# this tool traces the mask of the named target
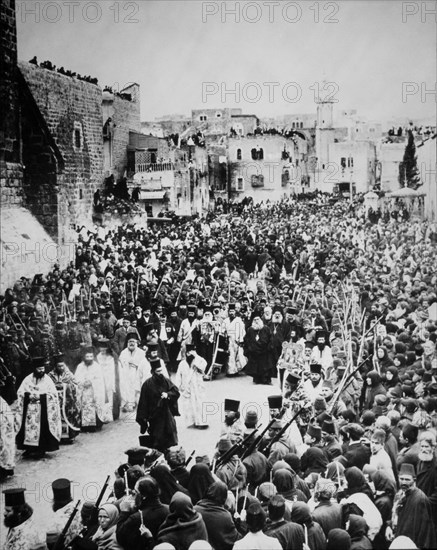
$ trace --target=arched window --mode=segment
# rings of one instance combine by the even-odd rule
[[[241,160],[242,158],[242,153],[241,149],[237,149],[237,160]]]

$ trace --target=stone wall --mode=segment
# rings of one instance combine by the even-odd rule
[[[19,62],[19,68],[34,100],[63,159],[65,167],[55,189],[55,182],[46,182],[58,196],[58,225],[67,229],[76,224],[89,223],[92,216],[93,195],[96,189],[101,186],[103,179],[103,141],[102,130],[103,126],[102,107],[102,93],[100,88],[93,84],[75,79],[28,63]],[[30,180],[26,183],[31,187],[34,184]]]
[[[0,82],[0,202],[1,208],[21,205],[23,201],[22,184],[23,175],[20,154],[19,101],[19,89],[16,77],[17,47],[15,11],[15,0],[3,0],[0,4],[0,71],[1,75]]]
[[[114,176],[117,178],[122,176],[127,167],[127,149],[126,147],[129,142],[129,131],[141,132],[140,108],[139,93],[139,86],[135,84],[130,87],[122,91],[132,96],[132,102],[115,95],[113,104],[114,110],[113,118],[114,126],[113,153],[113,158]]]

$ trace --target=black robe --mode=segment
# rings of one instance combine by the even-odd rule
[[[266,383],[270,382],[271,376],[270,346],[271,340],[271,333],[268,327],[264,326],[261,330],[257,331],[251,327],[248,328],[244,342],[244,353],[248,359],[248,360],[245,370],[247,374],[253,377],[255,383]]]
[[[154,448],[163,451],[170,447],[178,444],[177,430],[174,416],[179,416],[177,401],[180,395],[178,388],[166,377],[154,374],[144,382],[142,387],[136,415],[136,421],[141,426],[143,434],[148,423],[149,434],[152,438]],[[168,399],[161,399],[162,392],[168,393]]]
[[[416,545],[419,548],[427,549],[436,547],[436,541],[430,501],[426,495],[415,486],[408,494],[403,505],[398,511],[398,519],[396,532],[396,536],[404,535],[410,538]]]

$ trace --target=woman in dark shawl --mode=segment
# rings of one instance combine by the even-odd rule
[[[171,472],[167,465],[162,464],[156,466],[152,468],[150,474],[158,483],[159,487],[161,491],[160,495],[160,499],[163,504],[169,504],[173,496],[176,492],[181,492],[188,495],[188,491],[178,483],[178,482]]]
[[[301,456],[301,468],[304,473],[304,478],[308,477],[312,473],[322,474],[326,469],[328,465],[328,460],[324,452],[320,448],[316,447],[311,447]]]
[[[201,540],[208,540],[207,530],[203,519],[200,513],[194,510],[190,497],[180,492],[176,492],[172,498],[169,507],[169,515],[160,528],[158,534],[158,543],[165,542],[172,544],[178,550],[188,550],[190,546],[194,541]]]
[[[199,463],[194,465],[191,469],[189,473],[189,479],[187,488],[192,501],[194,505],[205,496],[207,490],[215,481],[210,469],[205,463]]]
[[[379,511],[383,520],[383,524],[379,532],[374,539],[373,544],[375,549],[382,549],[386,548],[386,544],[385,533],[388,521],[391,521],[394,498],[396,493],[396,483],[384,470],[377,470],[370,475],[375,488],[375,504]]]
[[[351,538],[349,534],[345,530],[336,528],[331,530],[328,535],[327,545],[326,550],[351,550]]]
[[[365,398],[364,407],[365,410],[370,410],[374,404],[375,396],[381,394],[386,395],[387,391],[383,385],[382,386],[381,377],[377,371],[370,371],[366,376],[366,382],[367,386],[365,394]]]
[[[350,550],[372,550],[373,546],[371,542],[367,536],[368,527],[366,522],[363,517],[355,514],[350,514],[349,519],[349,524],[347,530],[351,538],[351,543]]]
[[[323,475],[327,479],[329,479],[334,482],[338,490],[343,484],[344,479],[345,467],[338,460],[333,462],[329,463]]]
[[[375,361],[377,361],[379,366],[379,371],[384,375],[389,367],[394,365],[393,360],[389,357],[387,348],[384,346],[378,346],[376,352],[376,357]]]
[[[353,466],[345,470],[345,476],[347,483],[348,487],[345,491],[346,497],[356,493],[364,493],[369,497],[372,502],[374,502],[374,496],[371,489],[366,480],[362,471],[358,467]]]
[[[228,492],[226,484],[221,481],[214,481],[208,488],[203,498],[194,507],[196,511],[200,513],[204,521],[207,530],[209,543],[216,549],[225,550],[232,550],[234,544],[240,537],[235,525],[232,517],[229,511],[225,509],[224,505],[226,501]]]
[[[314,522],[311,515],[309,506],[303,502],[294,502],[291,511],[291,521],[302,525],[304,529],[305,541],[311,550],[326,550],[326,537],[321,527],[318,523]]]
[[[302,491],[296,489],[292,473],[286,469],[278,469],[274,474],[272,480],[277,489],[278,493],[282,495],[286,500],[293,501],[298,501],[307,502],[307,499]]]
[[[387,390],[387,391],[394,388],[398,386],[400,388],[401,384],[397,367],[393,365],[393,366],[388,367],[388,368],[385,374],[386,379],[385,380],[384,385]]]

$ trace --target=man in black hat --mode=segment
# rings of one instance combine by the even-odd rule
[[[42,357],[33,359],[33,372],[24,379],[18,390],[18,408],[21,419],[21,427],[16,437],[17,449],[24,449],[26,455],[32,455],[36,458],[42,457],[45,452],[58,450],[61,437],[61,416],[57,391],[54,382],[45,372],[46,361]]]
[[[80,411],[78,397],[78,385],[74,376],[65,363],[63,354],[58,354],[54,356],[55,367],[48,375],[53,381],[57,389],[61,413],[62,428],[61,441],[63,442],[72,443],[80,431]]]
[[[239,409],[240,405],[240,401],[231,399],[225,399],[224,404],[224,423],[221,430],[220,439],[228,438],[231,441],[232,445],[242,438],[244,429],[242,422],[240,419],[240,413]]]
[[[75,505],[72,498],[71,491],[71,483],[68,479],[60,478],[52,482],[53,499],[52,508],[54,512],[53,520],[50,523],[50,531],[61,533],[63,529],[74,509]],[[65,537],[64,544],[67,547],[73,539],[80,534],[82,527],[80,514],[76,514]]]
[[[45,547],[46,539],[46,535],[44,531],[39,528],[37,523],[33,520],[33,509],[25,502],[25,489],[21,488],[6,489],[2,492],[5,496],[4,509],[4,524],[8,531],[5,544],[2,550],[14,550],[29,549],[35,547]]]
[[[314,404],[316,397],[320,396],[323,383],[322,365],[318,363],[310,363],[310,375],[309,379],[304,382],[303,387],[306,394],[310,401]]]
[[[312,350],[310,358],[312,362],[323,365],[322,366],[325,373],[328,368],[332,366],[333,360],[331,351],[331,347],[327,344],[326,339],[327,341],[325,330],[317,330],[315,335],[316,341],[316,346]]]
[[[179,415],[178,405],[177,402],[180,396],[177,386],[172,383],[170,379],[164,376],[164,367],[159,359],[153,359],[151,363],[152,376],[145,381],[141,389],[136,416],[136,421],[140,426],[142,435],[148,430],[152,438],[153,447],[160,451],[164,451],[170,447],[178,444],[177,429],[174,417]]]

